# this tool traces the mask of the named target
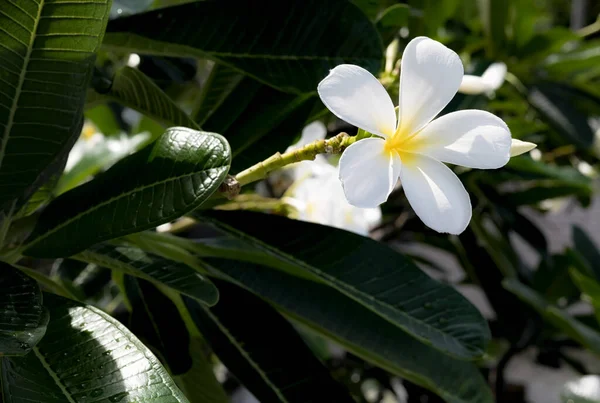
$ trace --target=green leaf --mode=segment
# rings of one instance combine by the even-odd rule
[[[19,204],[26,200],[53,173],[56,166],[65,157],[81,129],[83,107],[87,87],[95,61],[95,53],[102,41],[110,6],[110,0],[102,0],[84,3],[53,0],[26,3],[1,0],[0,5],[0,61],[0,190],[0,211],[17,199]]]
[[[314,92],[319,82],[328,74],[329,70],[339,64],[350,63],[361,66],[376,74],[380,67],[383,54],[381,41],[373,25],[354,5],[344,0],[307,0],[302,2],[269,1],[261,7],[246,1],[214,2],[210,1],[196,2],[157,10],[111,21],[103,45],[110,50],[156,55],[187,57],[208,58],[234,68],[263,82],[287,92]]]
[[[151,283],[125,274],[122,283],[122,290],[130,312],[129,320],[127,326],[137,337],[159,357],[171,375],[177,375],[185,373],[192,368],[192,360],[188,348],[190,337],[185,324],[173,302]]]
[[[563,403],[596,403],[600,402],[600,376],[594,375],[586,375],[578,379],[567,382],[564,386],[560,396]]]
[[[72,403],[85,401],[128,402],[151,401],[158,403],[188,403],[154,355],[122,325],[108,315],[93,307],[78,304],[69,300],[45,294],[45,306],[49,309],[51,318],[45,337],[31,353],[22,358],[2,358],[1,365],[2,394],[13,402],[49,403],[53,402]]]
[[[221,301],[215,306],[207,310],[188,298],[184,300],[195,323],[221,361],[250,391],[259,401],[270,402],[303,402],[320,400],[330,402],[355,402],[341,385],[335,382],[325,367],[321,364],[291,325],[266,303],[245,290],[227,282],[219,281],[217,284],[221,293]]]
[[[107,105],[98,105],[98,106],[88,109],[84,112],[85,117],[91,121],[97,128],[99,132],[107,136],[112,136],[120,134],[123,130],[119,124],[112,109]]]
[[[580,254],[585,262],[597,281],[600,281],[600,252],[594,242],[583,229],[576,225],[572,226],[573,236],[574,249]]]
[[[578,185],[563,185],[562,182],[543,182],[545,183],[540,183],[529,189],[505,194],[506,200],[515,206],[536,204],[544,200],[569,196],[575,196],[592,197],[592,189]]]
[[[200,127],[166,94],[149,78],[143,73],[136,69],[127,66],[118,70],[113,79],[110,89],[105,93],[99,94],[105,99],[114,101],[131,108],[141,113],[154,119],[168,127],[175,126],[181,126],[196,129]]]
[[[593,144],[594,138],[594,132],[588,122],[588,118],[587,114],[576,106],[571,96],[560,90],[555,83],[541,83],[529,88],[527,99],[530,104],[540,115],[545,122],[559,134],[562,136],[562,143],[572,143],[583,149],[588,149]]]
[[[486,382],[473,363],[452,358],[417,340],[355,301],[322,284],[288,275],[280,271],[242,262],[213,258],[204,260],[217,273],[236,284],[249,290],[268,301],[285,314],[375,365],[435,392],[451,403],[492,403],[493,399]]]
[[[386,246],[368,238],[338,229],[261,213],[212,211],[201,216],[221,230],[248,243],[268,256],[279,261],[278,268],[324,283],[356,301],[423,342],[448,354],[461,358],[472,359],[482,355],[489,338],[489,330],[479,311],[460,294],[451,287],[437,282],[418,269],[410,260]]]
[[[127,245],[115,245],[102,243],[92,246],[72,258],[82,261],[95,264],[109,269],[121,271],[132,276],[138,277],[160,285],[164,285],[207,305],[213,305],[217,303],[219,295],[217,289],[210,280],[185,264],[172,261],[155,254],[144,251],[136,247]]]
[[[149,139],[148,133],[141,133],[131,136],[121,133],[121,134],[109,137],[99,134],[94,135],[90,138],[81,137],[75,144],[71,153],[71,158],[78,157],[78,159],[73,159],[74,162],[67,167],[60,178],[53,193],[59,195],[74,188],[103,170],[108,168],[119,160],[137,150]]]
[[[592,278],[584,274],[573,268],[569,268],[569,274],[572,280],[582,293],[586,294],[591,302],[591,303],[594,308],[595,315],[599,324],[600,322],[600,284]]]
[[[388,8],[377,18],[376,23],[377,28],[386,44],[391,41],[401,28],[408,25],[411,9],[409,5],[405,4],[394,4]]]
[[[49,315],[42,305],[42,294],[36,281],[6,263],[0,262],[0,357],[4,356],[25,355],[38,343],[45,333]]]
[[[190,400],[192,402],[229,403],[230,400],[220,384],[215,377],[212,364],[205,356],[205,349],[203,340],[199,337],[192,337],[189,347],[189,354],[192,358],[192,368],[186,373],[174,377],[175,381],[179,387]]]
[[[63,257],[75,254],[94,244],[151,228],[172,220],[196,208],[215,192],[227,174],[231,159],[229,146],[225,139],[214,133],[200,132],[183,128],[171,128],[154,143],[117,163],[110,169],[93,180],[57,197],[42,213],[29,239],[24,254],[36,257]]]
[[[244,76],[236,70],[221,64],[215,64],[212,69],[208,78],[204,84],[200,96],[196,102],[192,114],[193,119],[201,126],[204,124],[243,80]]]
[[[506,35],[505,28],[508,16],[510,0],[478,0],[480,15],[486,37],[487,38],[488,54],[491,58],[497,57],[499,53],[503,50],[506,40]]]
[[[591,328],[574,318],[568,313],[548,303],[543,296],[520,282],[514,278],[503,280],[503,286],[509,291],[517,296],[521,300],[529,305],[542,315],[544,319],[565,333],[574,340],[585,346],[596,354],[600,354],[600,333]]]
[[[283,152],[301,132],[317,100],[313,95],[299,95],[287,94],[262,84],[246,76],[235,88],[203,124],[204,129],[223,134],[227,139],[232,149],[232,173],[236,173],[265,159],[277,152]]]

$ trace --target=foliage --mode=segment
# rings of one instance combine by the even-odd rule
[[[505,385],[504,372],[509,359],[530,346],[586,373],[588,369],[564,352],[569,345],[600,355],[600,246],[580,227],[559,229],[572,232],[572,248],[553,250],[538,220],[566,199],[588,208],[595,194],[594,179],[599,157],[600,88],[598,6],[588,6],[586,27],[569,27],[570,1],[470,0],[466,1],[316,0],[279,2],[154,0],[28,1],[0,0],[0,402],[98,401],[223,402],[241,385],[263,402],[365,402],[364,380],[377,380],[379,402],[400,378],[414,402],[421,394],[455,403],[518,402]],[[305,126],[317,120],[327,124],[328,136],[278,161],[279,167],[308,152],[340,151],[355,140],[356,129],[331,115],[316,95],[317,84],[338,64],[359,64],[379,78],[394,99],[398,98],[399,60],[408,41],[423,34],[441,42],[461,55],[466,73],[477,75],[493,62],[505,62],[509,72],[503,85],[493,94],[457,95],[442,113],[483,108],[503,118],[515,138],[538,143],[537,151],[514,158],[502,169],[492,171],[456,170],[470,195],[474,215],[467,230],[457,237],[429,231],[414,214],[401,190],[394,191],[382,208],[383,220],[369,237],[293,218],[294,206],[276,174],[260,183],[269,190],[259,195],[249,181],[262,178],[261,161],[272,161],[298,140]],[[457,288],[466,284],[481,289],[496,315],[486,318]],[[581,389],[588,377],[564,386],[563,398],[584,401],[593,395]],[[450,261],[457,261],[464,275],[454,284],[445,276]],[[569,308],[582,303],[590,307],[589,315],[574,316]],[[413,252],[415,248],[445,253],[445,260]],[[227,367],[227,381],[215,376],[215,367]],[[523,244],[534,256],[534,264],[521,253]]]

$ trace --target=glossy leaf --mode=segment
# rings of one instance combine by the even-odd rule
[[[241,0],[197,2],[157,10],[111,21],[103,44],[107,49],[156,55],[209,58],[234,68],[263,82],[285,91],[294,92],[314,92],[319,81],[328,74],[329,70],[339,64],[348,63],[360,65],[375,73],[379,70],[383,51],[380,39],[374,27],[354,5],[344,0],[290,2],[268,1],[260,6]]]
[[[244,262],[213,258],[204,260],[215,272],[238,285],[247,289],[269,302],[285,314],[375,365],[431,390],[443,397],[447,402],[458,403],[492,403],[493,398],[485,381],[473,363],[452,358],[417,340],[355,301],[322,284],[288,275],[280,271]]]
[[[176,126],[181,126],[196,129],[200,127],[166,94],[149,78],[143,73],[136,69],[126,66],[117,71],[113,79],[112,84],[106,93],[100,93],[101,98],[114,101],[138,111],[139,112],[158,121],[167,127]]]
[[[600,333],[574,318],[566,312],[548,303],[543,296],[515,279],[507,279],[503,281],[503,286],[508,290],[537,311],[550,323],[578,342],[585,346],[596,354],[600,354]]]
[[[49,308],[51,318],[45,337],[31,353],[22,358],[1,358],[2,393],[11,402],[52,403],[95,401],[130,403],[150,400],[157,403],[188,403],[155,356],[126,328],[108,315],[93,307],[81,305],[66,299],[45,294],[45,306]]]
[[[0,357],[7,356],[25,355],[38,343],[45,333],[49,315],[42,305],[42,295],[37,282],[20,271],[5,263],[0,263]]]
[[[195,323],[222,362],[252,393],[259,401],[270,402],[304,402],[309,401],[346,402],[350,403],[354,401],[340,384],[336,383],[327,370],[317,359],[291,325],[272,308],[267,304],[247,291],[232,284],[224,282],[217,282],[222,297],[219,304],[209,309],[205,309],[189,299],[185,299],[186,304]]]
[[[159,285],[164,285],[207,305],[214,305],[218,300],[218,290],[210,280],[185,264],[168,260],[156,254],[144,251],[134,246],[123,244],[117,245],[102,243],[93,246],[74,256],[72,258],[114,270],[121,271],[129,275],[141,278]]]
[[[42,213],[29,239],[25,254],[36,257],[61,257],[73,255],[96,243],[148,229],[170,221],[196,208],[215,192],[227,174],[231,158],[228,144],[220,135],[181,128],[171,128],[154,143],[117,163],[110,169],[93,180],[58,197]]]
[[[95,61],[95,53],[102,41],[110,6],[110,0],[101,0],[84,3],[53,0],[26,3],[1,0],[0,5],[0,45],[0,189],[0,211],[16,200],[23,202],[52,175],[77,137],[81,128],[83,107],[87,87]]]
[[[249,212],[233,212],[213,211],[202,216],[221,230],[248,243],[271,258],[279,261],[277,267],[303,276],[310,276],[317,281],[322,282],[351,298],[418,339],[446,353],[460,358],[471,359],[482,355],[489,338],[489,330],[479,311],[454,289],[433,280],[415,266],[410,260],[386,246],[363,236],[333,228],[272,215]]]

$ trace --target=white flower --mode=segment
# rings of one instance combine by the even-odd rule
[[[338,172],[336,168],[326,162],[316,162],[320,167],[317,175],[302,179],[293,185],[285,199],[290,204],[298,210],[298,219],[343,229],[363,235],[368,236],[369,230],[381,220],[381,211],[378,207],[365,209],[352,206],[346,201],[342,187],[338,178]]]
[[[323,166],[330,166],[325,156],[319,154],[316,156],[314,161],[303,161],[286,166],[286,171],[296,180],[319,175]],[[325,125],[319,121],[315,121],[306,126],[303,130],[299,141],[286,149],[286,152],[293,151],[319,140],[325,139],[327,132]]]
[[[481,77],[472,75],[464,75],[460,86],[458,92],[466,94],[474,95],[493,92],[500,88],[504,81],[507,71],[507,67],[503,62],[498,62],[490,65],[484,72]]]
[[[415,212],[426,225],[438,232],[460,234],[469,223],[472,214],[469,196],[459,179],[443,162],[474,168],[491,169],[504,166],[510,158],[511,137],[509,129],[501,119],[488,112],[476,110],[464,110],[448,114],[433,120],[455,95],[462,81],[463,66],[457,54],[440,43],[425,37],[417,37],[406,46],[401,63],[399,117],[397,121],[392,100],[377,79],[363,68],[352,65],[338,65],[318,86],[319,95],[326,106],[338,117],[379,137],[367,138],[356,142],[346,149],[340,160],[339,175],[347,199],[354,207],[373,208],[386,201],[399,177],[409,202]]]

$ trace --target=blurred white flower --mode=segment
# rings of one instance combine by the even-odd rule
[[[319,154],[316,156],[314,161],[303,161],[288,165],[285,170],[285,173],[290,175],[295,181],[303,178],[318,176],[321,172],[324,166],[330,166],[325,156]],[[315,121],[306,126],[303,130],[299,141],[286,149],[286,152],[297,150],[313,142],[325,139],[327,131],[325,125],[319,121]]]
[[[365,209],[352,206],[346,200],[342,187],[338,178],[337,168],[322,160],[317,162],[311,162],[318,168],[313,172],[318,172],[295,183],[286,194],[285,200],[298,210],[298,219],[343,229],[363,235],[368,236],[369,230],[379,223],[381,219],[381,211],[379,207]]]
[[[484,72],[482,76],[466,75],[463,76],[458,92],[465,94],[474,95],[486,93],[487,94],[494,92],[502,85],[505,79],[507,71],[507,67],[503,62],[498,62],[490,65]]]
[[[356,207],[372,208],[384,203],[400,178],[407,198],[416,214],[429,227],[441,233],[461,234],[470,222],[472,211],[468,193],[458,178],[443,162],[471,168],[492,169],[504,166],[510,158],[511,136],[507,125],[499,118],[488,112],[476,110],[466,110],[450,113],[433,120],[456,94],[463,77],[462,62],[456,53],[440,43],[425,37],[419,37],[412,40],[405,49],[401,62],[399,116],[397,120],[392,101],[381,83],[365,69],[354,65],[338,65],[318,86],[319,95],[328,109],[341,119],[378,136],[357,141],[345,150],[340,160],[339,174],[347,200]]]

